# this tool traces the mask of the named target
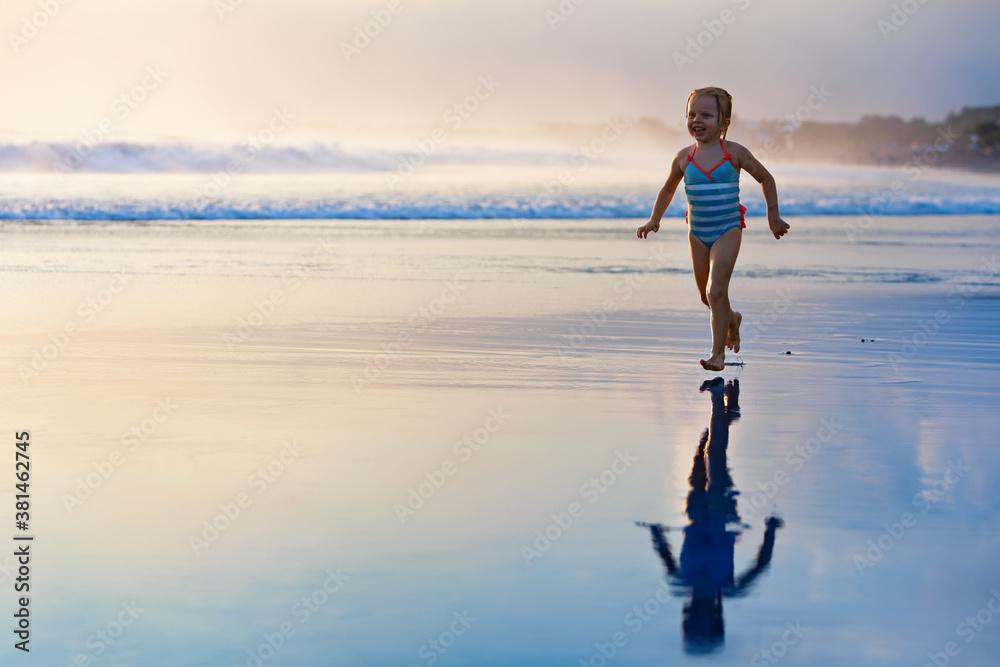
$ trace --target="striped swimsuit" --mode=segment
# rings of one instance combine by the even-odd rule
[[[695,149],[688,156],[689,161],[684,171],[685,190],[688,202],[686,218],[691,228],[691,233],[709,248],[724,233],[736,227],[745,228],[744,215],[746,209],[739,202],[739,175],[730,158],[720,138],[724,159],[707,172],[694,162]]]

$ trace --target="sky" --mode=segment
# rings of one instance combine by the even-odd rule
[[[615,116],[646,116],[680,124],[688,91],[698,86],[718,85],[732,92],[736,117],[776,120],[808,103],[814,120],[853,121],[866,114],[893,114],[937,121],[967,105],[1000,104],[1000,3],[990,0],[842,0],[834,3],[793,0],[703,0],[683,3],[640,0],[96,0],[5,0],[0,11],[0,86],[6,97],[0,108],[0,141],[65,140],[100,132],[117,140],[234,142],[282,117],[290,120],[282,130],[282,141],[345,141],[358,136],[412,132],[414,128],[524,129],[550,122],[591,122]]]

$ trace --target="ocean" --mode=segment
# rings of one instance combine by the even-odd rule
[[[68,144],[0,145],[0,219],[143,220],[233,219],[575,219],[647,217],[669,165],[648,158],[616,161],[581,159],[554,151],[457,150],[432,157],[371,149],[346,150],[337,146],[265,147],[250,155],[231,149],[173,145],[100,144],[74,162],[79,147]],[[1000,174],[933,169],[928,161],[916,160],[898,168],[818,165],[768,164],[778,181],[783,216],[835,215],[841,216],[1000,214]],[[751,216],[766,214],[759,186],[745,174],[741,180],[742,201]],[[682,217],[686,204],[681,187],[666,215]]]
[[[1000,647],[998,452],[1000,181],[993,175],[826,166],[774,166],[788,235],[778,242],[768,232],[756,183],[742,181],[748,219],[730,296],[743,315],[743,347],[723,373],[707,373],[697,364],[710,348],[709,318],[692,281],[680,193],[656,235],[635,239],[665,174],[650,167],[577,166],[542,156],[427,164],[390,189],[399,156],[371,152],[320,171],[270,164],[227,174],[222,155],[165,156],[152,152],[70,173],[0,172],[2,422],[8,434],[31,433],[32,651],[25,665],[576,665],[721,664],[846,665],[990,664]],[[13,555],[0,558],[4,587],[15,581]],[[3,496],[14,503],[13,454]],[[19,608],[9,595],[7,622]]]

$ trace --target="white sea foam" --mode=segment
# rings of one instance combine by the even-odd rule
[[[399,197],[381,200],[366,196],[333,199],[229,198],[215,200],[195,197],[187,199],[91,198],[65,199],[56,197],[30,200],[14,198],[0,200],[0,220],[137,220],[233,219],[610,219],[644,218],[648,216],[652,199],[648,196],[612,193],[596,193],[589,195],[566,195],[539,200],[537,196],[507,196],[471,195],[460,197]],[[824,215],[856,216],[865,215],[927,215],[1000,214],[1000,195],[943,197],[915,196],[882,206],[870,196],[859,195],[834,197],[827,194],[797,193],[780,208],[784,217]],[[762,216],[766,212],[763,202],[746,202],[749,216]],[[675,217],[684,213],[676,206],[672,206],[669,215]]]
[[[0,145],[0,220],[343,219],[548,219],[647,218],[664,175],[661,168],[607,160],[581,166],[566,152],[455,147],[427,157],[426,163],[390,189],[385,176],[395,174],[404,153],[378,148],[345,148],[339,145],[261,146],[250,160],[240,147],[175,144],[142,145],[123,143],[98,144],[87,151],[70,172],[54,170],[52,166],[81,149],[80,145],[37,143]],[[1000,175],[928,169],[917,172],[890,168],[783,164],[774,166],[783,217],[819,215],[850,216],[1000,214]],[[752,217],[767,213],[758,184],[748,177],[741,180],[741,200]],[[666,215],[682,217],[686,203],[681,187]],[[226,169],[236,159],[240,169]]]

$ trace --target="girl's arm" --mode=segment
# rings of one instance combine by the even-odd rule
[[[746,171],[761,184],[762,190],[767,208],[767,215],[769,227],[777,240],[789,231],[789,225],[782,220],[779,213],[776,185],[773,177],[763,165],[745,147],[728,141],[731,153],[737,162],[736,166]]]
[[[766,519],[766,528],[762,544],[759,550],[756,561],[753,566],[735,580],[732,597],[743,597],[750,586],[768,567],[772,558],[776,530],[783,526],[783,521],[774,515]]]
[[[669,575],[676,577],[680,576],[680,570],[676,561],[671,551],[670,546],[664,534],[664,528],[659,524],[651,524],[647,526],[650,528],[654,548],[660,557]]]
[[[637,230],[637,237],[644,240],[650,232],[657,232],[662,218],[672,199],[677,187],[683,179],[683,168],[680,163],[685,154],[681,150],[675,157],[672,163],[670,172],[666,181],[658,193],[649,221]]]

